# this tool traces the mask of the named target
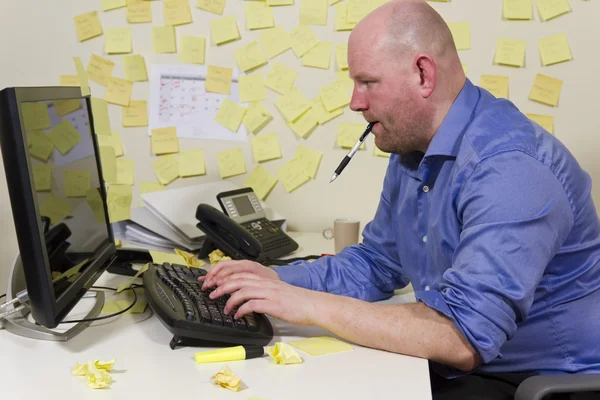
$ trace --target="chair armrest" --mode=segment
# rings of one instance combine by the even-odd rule
[[[515,394],[514,400],[542,400],[544,396],[553,393],[566,393],[592,391],[600,391],[600,374],[574,374],[572,375],[541,375],[528,378],[520,384]]]

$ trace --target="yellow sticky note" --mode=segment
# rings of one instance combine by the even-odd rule
[[[159,251],[155,251],[149,250],[150,254],[154,263],[157,264],[162,264],[165,262],[172,264],[186,265],[185,259],[181,255],[174,253],[170,253]]]
[[[88,40],[101,35],[103,33],[99,17],[98,16],[98,12],[94,11],[74,17],[74,19],[78,40],[81,42]]]
[[[320,97],[326,110],[330,112],[345,106],[349,104],[351,99],[350,93],[344,81],[336,81],[321,88],[319,92],[320,92]]]
[[[319,124],[322,125],[336,117],[343,114],[343,108],[338,108],[331,111],[326,110],[322,100],[321,96],[318,96],[310,101],[311,108]]]
[[[222,15],[225,6],[226,0],[197,0],[197,7],[201,9],[215,14]]]
[[[539,13],[542,20],[547,21],[558,16],[562,15],[571,11],[571,9],[568,0],[535,0],[536,5]]]
[[[254,157],[257,162],[262,162],[277,159],[282,157],[280,145],[279,141],[275,132],[259,135],[252,138],[252,148]]]
[[[273,189],[277,182],[277,178],[269,173],[265,168],[258,164],[253,171],[249,175],[244,184],[245,187],[251,187],[259,198],[259,199],[264,200]]]
[[[67,154],[75,145],[81,141],[81,137],[79,133],[67,119],[64,119],[58,124],[48,133],[47,137],[51,140],[54,145],[61,153],[63,155]]]
[[[259,132],[262,129],[272,120],[272,116],[262,103],[258,102],[252,102],[247,108],[246,112],[242,121],[246,128],[251,132],[255,134]]]
[[[292,159],[281,166],[277,170],[277,174],[286,191],[289,193],[293,191],[310,180],[310,178],[305,170],[304,164],[300,161],[296,159]]]
[[[252,74],[250,75],[240,76],[238,79],[239,83],[240,97],[240,102],[253,102],[262,100],[266,99],[265,80],[263,74]]]
[[[334,5],[340,2],[342,0],[328,0],[328,4],[331,6],[332,5]]]
[[[347,4],[335,4],[335,24],[334,26],[336,31],[348,31],[352,30],[355,26],[357,22],[349,22],[347,16]]]
[[[471,48],[470,35],[470,22],[455,22],[453,23],[448,23],[448,27],[450,28],[454,41],[457,50],[463,50]]]
[[[261,1],[257,1],[255,2],[249,2],[245,4],[246,18],[246,28],[249,30],[259,29],[270,28],[274,26],[274,20],[273,13],[271,8]]]
[[[32,171],[34,180],[35,190],[38,191],[50,191],[51,189],[52,166],[45,164],[34,164]]]
[[[237,22],[234,15],[230,15],[214,20],[212,20],[209,25],[211,34],[211,37],[214,44],[219,45],[240,39],[240,35],[238,27]]]
[[[132,196],[132,190],[131,186],[125,185],[113,185],[108,188],[107,198],[107,202],[110,222],[112,223],[124,220],[130,219]]]
[[[302,146],[297,146],[296,151],[293,158],[299,161],[303,168],[306,174],[311,178],[315,178],[322,159],[323,153],[316,150],[312,149]]]
[[[256,68],[267,63],[267,61],[263,54],[261,49],[257,42],[254,41],[234,52],[237,63],[241,70],[245,72]]]
[[[289,32],[289,36],[291,43],[292,49],[296,55],[296,56],[301,57],[305,54],[310,50],[319,44],[319,40],[309,26],[299,25],[295,28]]]
[[[167,185],[179,177],[179,163],[177,157],[174,155],[168,155],[166,156],[159,157],[156,161],[152,163],[152,167],[154,170],[158,180],[163,185]]]
[[[64,175],[65,197],[85,197],[91,186],[91,175],[89,170],[64,170]]]
[[[466,76],[468,72],[468,65],[464,63],[461,63],[462,68],[464,73],[465,73]]]
[[[221,250],[217,249],[209,253],[209,257],[210,265],[214,265],[220,261],[223,260],[231,260],[231,257],[225,255]]]
[[[105,58],[99,56],[95,54],[92,54],[89,61],[86,72],[87,72],[89,79],[103,86],[107,86],[109,78],[112,76],[112,73],[115,63]]]
[[[293,122],[297,119],[310,108],[310,105],[306,99],[302,94],[297,88],[292,88],[290,91],[278,99],[275,103],[276,107],[282,114],[287,121]]]
[[[552,116],[536,114],[529,114],[529,112],[526,116],[541,126],[549,132],[549,133],[554,134],[554,117]]]
[[[58,100],[54,101],[54,105],[57,115],[62,117],[75,111],[81,108],[81,99],[70,99],[68,100]]]
[[[266,30],[258,36],[258,40],[268,58],[270,59],[290,49],[291,47],[291,41],[288,34],[284,31],[281,25],[275,25],[275,27],[271,29]]]
[[[277,342],[273,347],[268,347],[267,352],[271,357],[276,364],[299,364],[303,362],[302,360],[295,350],[289,344],[281,342]]]
[[[159,155],[179,152],[179,145],[177,135],[176,127],[167,127],[165,128],[153,129],[151,132],[152,146],[152,150],[153,154]]]
[[[116,9],[125,7],[127,3],[126,4],[126,0],[101,0],[101,6],[103,11],[108,11]]]
[[[341,123],[338,125],[337,138],[337,145],[344,149],[348,149],[353,147],[356,143],[364,131],[364,124],[359,124]],[[365,150],[365,144],[364,142],[358,150]]]
[[[134,276],[128,280],[120,284],[117,288],[116,294],[117,293],[119,293],[131,286],[132,283],[142,274],[148,270],[149,266],[149,264],[144,264],[146,265],[142,266]]]
[[[194,254],[175,248],[174,250],[176,254],[182,257],[185,261],[185,265],[189,268],[198,268],[206,264],[205,263],[204,261],[198,259]]]
[[[154,26],[152,29],[152,37],[153,53],[174,53],[177,51],[176,46],[175,32],[174,27],[170,26]]]
[[[89,206],[92,210],[95,216],[96,222],[104,224],[106,220],[105,221],[104,207],[104,203],[98,188],[91,188],[86,194],[86,200]]]
[[[348,21],[351,22],[356,23],[362,19],[368,14],[376,8],[386,2],[385,0],[373,0],[369,1],[359,0],[348,0]]]
[[[319,68],[324,69],[329,69],[330,65],[331,56],[332,48],[333,46],[331,42],[321,41],[319,44],[307,52],[305,54],[302,58],[302,64],[303,66]]]
[[[317,337],[295,340],[288,342],[291,345],[313,356],[317,356],[335,353],[352,350],[352,346],[340,340],[330,337],[323,336],[321,337]]]
[[[103,99],[92,97],[91,100],[92,112],[94,128],[96,135],[105,135],[110,136],[112,131],[111,132],[108,110],[107,102]]]
[[[221,67],[209,65],[207,69],[207,75],[205,83],[205,91],[210,92],[224,94],[229,94],[231,86],[233,70],[231,68]]]
[[[241,389],[241,385],[240,387],[241,382],[240,378],[235,375],[226,365],[221,370],[214,375],[209,378],[215,379],[214,384],[233,391],[237,392]]]
[[[166,0],[164,3],[164,17],[165,25],[172,26],[177,26],[192,23],[192,17],[189,2],[188,0]]]
[[[141,182],[140,185],[140,194],[155,192],[160,191],[164,191],[165,189],[164,185],[163,185],[159,182]]]
[[[529,95],[529,99],[538,102],[552,106],[557,106],[559,99],[563,81],[549,76],[543,75],[538,73],[535,80]]]
[[[346,70],[350,67],[348,67],[347,58],[347,52],[348,48],[347,44],[339,44],[334,47],[336,62],[339,70]]]
[[[96,137],[99,146],[103,146],[114,147],[115,157],[120,157],[124,155],[123,150],[122,143],[120,135],[117,131],[113,131],[111,135],[101,135]]]
[[[141,23],[152,23],[152,10],[150,2],[146,1],[139,1],[141,2],[131,3],[127,5],[126,16],[127,22],[132,24]]]
[[[132,55],[123,57],[123,64],[125,76],[126,79],[133,82],[140,82],[148,80],[147,71],[144,58],[140,55]]]
[[[32,132],[49,128],[51,125],[48,109],[48,104],[45,102],[25,102],[21,104],[21,111],[24,122],[25,130]]]
[[[111,184],[117,184],[117,175],[116,158],[115,151],[114,147],[110,146],[99,146],[99,150],[100,154],[102,170],[103,177],[105,182]]]
[[[134,185],[135,169],[135,164],[134,160],[130,159],[121,158],[116,160],[117,172],[117,184],[120,185],[130,185],[130,186]]]
[[[374,155],[379,157],[390,158],[391,154],[383,151],[381,150],[376,146],[374,146],[374,150],[373,153]]]
[[[108,79],[108,84],[104,98],[107,102],[123,106],[129,106],[133,85],[133,83],[127,80],[113,77]]]
[[[81,365],[77,363],[73,369],[72,374],[75,376],[83,376],[86,378],[88,386],[93,389],[101,389],[108,388],[112,382],[112,379],[108,371],[112,370],[112,365],[114,364],[114,360],[107,363],[94,360],[95,361],[90,361],[86,364]]]
[[[132,52],[132,43],[131,28],[108,28],[106,32],[105,39],[105,52],[109,54],[123,54]]]
[[[283,63],[275,62],[272,67],[267,77],[266,82],[266,86],[271,89],[281,94],[286,94],[293,86],[296,80],[298,75],[297,71],[284,65]]]
[[[226,98],[222,102],[218,112],[214,120],[234,133],[238,131],[241,123],[246,111],[246,108]]]
[[[539,46],[541,61],[544,66],[550,65],[570,60],[572,59],[572,55],[566,35],[563,33],[539,39]]]
[[[206,174],[204,151],[201,149],[194,149],[181,152],[179,158],[179,166],[180,170],[179,175],[182,177],[186,177],[202,175]]]
[[[504,98],[508,99],[509,93],[509,81],[508,76],[482,75],[481,76],[479,86],[487,90],[497,98]]]
[[[81,91],[82,96],[86,96],[90,95],[90,90],[89,86],[87,73],[84,68],[80,58],[78,57],[73,57],[73,59],[79,79],[79,84]]]
[[[46,216],[50,218],[52,225],[56,224],[65,218],[72,210],[72,206],[64,200],[53,193],[49,193],[41,203],[40,206],[40,213],[42,216]]]
[[[200,64],[204,64],[205,60],[205,38],[200,36],[181,36],[180,39],[180,46],[179,57],[181,62],[186,63]]]
[[[78,75],[60,75],[60,79],[59,84],[61,86],[75,87],[79,87],[80,85],[80,80]]]
[[[293,122],[287,122],[290,127],[295,134],[304,139],[306,139],[318,125],[318,120],[316,115],[310,108]]]
[[[499,38],[497,44],[495,55],[494,62],[498,64],[520,67],[523,67],[525,63],[526,41],[522,40],[513,39]]]
[[[533,17],[533,11],[532,4],[531,0],[503,0],[503,18],[509,20],[531,20]]]
[[[221,178],[226,178],[246,173],[246,167],[243,155],[242,148],[235,148],[225,151],[217,152],[217,157],[220,174]]]
[[[132,99],[128,107],[123,107],[122,121],[122,125],[125,127],[148,126],[148,121],[147,100],[139,100],[133,101]]]
[[[328,4],[327,0],[300,0],[299,23],[303,25],[327,25],[327,16]]]
[[[266,4],[269,6],[283,6],[292,5],[294,4],[294,0],[266,0]]]
[[[38,131],[33,131],[28,134],[28,140],[29,154],[34,157],[42,161],[47,161],[49,158],[54,148],[54,144],[50,140],[44,132]]]

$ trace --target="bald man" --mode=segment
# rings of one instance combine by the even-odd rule
[[[433,398],[511,399],[519,382],[533,374],[600,372],[600,225],[591,196],[591,180],[564,146],[544,129],[527,119],[509,100],[497,99],[465,78],[449,29],[440,16],[424,1],[390,1],[364,18],[351,33],[348,49],[349,72],[355,84],[350,107],[374,124],[375,145],[391,154],[380,202],[373,220],[364,229],[362,243],[311,263],[303,262],[270,269],[250,261],[225,261],[212,268],[204,281],[204,289],[216,287],[210,297],[230,294],[225,311],[241,305],[233,317],[238,318],[251,311],[265,313],[296,324],[317,325],[357,344],[431,360]],[[405,305],[372,304],[411,282],[418,302]]]

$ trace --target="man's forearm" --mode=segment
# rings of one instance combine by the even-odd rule
[[[318,311],[315,317],[315,324],[343,338],[365,346],[428,359],[466,371],[474,369],[479,363],[479,356],[460,332],[448,318],[422,303],[398,305],[373,304],[351,298],[316,292]]]

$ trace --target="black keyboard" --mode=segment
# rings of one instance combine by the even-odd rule
[[[209,298],[210,291],[201,291],[202,283],[196,279],[200,276],[206,275],[207,270],[196,268],[189,268],[183,265],[165,263],[161,265],[151,263],[148,269],[143,275],[144,287],[149,304],[159,319],[174,336],[171,342],[171,349],[180,346],[201,346],[205,347],[243,345],[267,345],[273,337],[273,330],[269,320],[264,314],[252,313],[237,320],[233,319],[237,308],[232,311],[230,315],[224,313],[225,302],[230,298],[226,295],[214,300]]]

